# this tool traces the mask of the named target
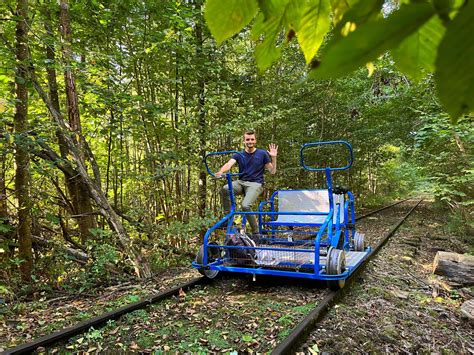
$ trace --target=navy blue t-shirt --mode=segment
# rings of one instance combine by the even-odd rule
[[[257,182],[263,184],[264,180],[263,176],[264,174],[265,165],[271,161],[269,154],[265,150],[257,148],[253,153],[249,153],[244,150],[240,154],[234,153],[232,158],[236,160],[239,166],[239,173],[243,173],[239,177],[240,180],[252,182]]]

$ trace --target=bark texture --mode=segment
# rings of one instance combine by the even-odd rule
[[[18,225],[17,230],[19,245],[19,256],[22,261],[20,265],[22,281],[27,282],[31,281],[32,261],[31,217],[30,212],[31,208],[30,191],[30,181],[28,143],[27,135],[28,123],[27,119],[28,111],[27,65],[28,54],[27,37],[28,0],[18,0],[17,5],[17,11],[18,21],[16,27],[16,57],[17,61],[16,84],[16,106],[14,118],[14,127],[16,135],[15,156],[16,169],[15,176],[15,190],[18,203]]]
[[[439,251],[434,258],[433,269],[435,274],[442,275],[455,282],[465,285],[474,285],[474,256],[454,253],[450,252]]]
[[[68,115],[68,119],[71,130],[76,133],[74,136],[76,141],[76,145],[79,151],[81,160],[85,163],[85,156],[89,157],[92,155],[87,153],[88,147],[83,137],[76,86],[76,82],[73,70],[71,69],[72,63],[72,53],[71,48],[72,34],[70,22],[68,0],[60,0],[60,28],[62,43],[62,52],[63,60],[66,65],[64,72],[64,79],[66,91],[66,104]],[[94,216],[91,201],[87,189],[79,177],[66,175],[66,181],[69,193],[75,208],[74,214],[80,216],[77,220],[80,231],[82,244],[84,244],[90,234],[90,229],[97,227],[96,217]],[[55,75],[48,73],[49,84],[51,95],[51,102],[55,105],[59,105],[59,100],[53,96],[54,90],[57,85],[55,82]],[[67,153],[67,147],[64,147],[65,143],[59,132],[58,137],[60,145],[63,145],[61,152],[63,159]],[[54,52],[49,54],[54,61]],[[56,108],[59,113],[59,106]],[[57,104],[54,103],[57,99]]]

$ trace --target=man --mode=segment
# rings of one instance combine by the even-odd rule
[[[254,131],[249,130],[244,133],[244,151],[240,154],[234,154],[230,160],[221,167],[219,171],[215,173],[216,177],[220,177],[231,169],[233,165],[237,162],[239,166],[239,180],[233,181],[232,186],[234,195],[244,195],[242,206],[242,211],[251,211],[252,206],[263,191],[264,178],[263,177],[265,168],[272,174],[276,174],[278,146],[270,143],[268,152],[262,149],[256,148],[257,139]],[[230,197],[229,186],[225,185],[221,192],[223,208],[227,214],[230,210],[231,204]],[[251,227],[253,235],[258,233],[258,223],[255,215],[247,215],[247,219]]]

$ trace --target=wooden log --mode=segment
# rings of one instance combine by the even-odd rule
[[[451,280],[464,285],[474,285],[474,256],[449,252],[439,251],[436,255],[433,264],[433,273],[444,276]]]
[[[467,318],[472,322],[474,322],[474,298],[463,303],[460,310],[463,317]]]

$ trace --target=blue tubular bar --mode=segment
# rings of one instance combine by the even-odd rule
[[[207,153],[204,158],[204,163],[207,171],[211,176],[216,177],[214,172],[211,171],[208,165],[207,158],[213,156],[227,155],[234,154],[238,154],[242,155],[242,153],[237,151],[231,150],[232,151],[213,152]],[[228,173],[228,175],[235,176],[239,176],[242,174],[238,173]]]
[[[341,231],[340,226],[340,213],[341,207],[340,209],[340,204],[337,204],[336,220],[336,231],[334,237],[331,241],[331,246],[334,246],[332,247],[337,248],[338,243],[340,236]]]
[[[309,235],[316,235],[316,231],[300,231],[300,230],[296,232],[297,231],[293,231],[286,229],[275,229],[274,232],[279,233],[285,233],[292,232],[293,234],[302,235],[308,234]],[[262,229],[262,232],[271,232],[274,230],[270,230]],[[294,224],[291,224],[291,226],[294,226]],[[319,227],[318,225],[317,227]]]
[[[203,242],[204,249],[203,252],[203,265],[207,265],[208,263],[208,255],[207,251],[208,247],[208,240],[211,233],[219,227],[227,220],[233,218],[234,212],[230,212],[219,221],[215,224],[209,229],[207,231],[204,237]],[[229,230],[230,226],[228,226]]]
[[[300,151],[300,163],[302,167],[306,170],[311,171],[324,171],[326,168],[332,171],[339,170],[345,170],[349,169],[352,165],[353,161],[353,153],[352,146],[348,142],[344,141],[327,141],[325,142],[317,142],[307,143],[303,145]],[[304,150],[312,147],[326,145],[336,145],[341,143],[347,147],[349,152],[348,163],[345,167],[336,167],[316,168],[312,168],[306,165],[304,159]]]
[[[331,172],[329,168],[326,168],[325,171],[327,188],[330,208],[333,208],[334,206],[333,196],[332,189],[332,183]]]
[[[258,209],[259,212],[264,212],[263,209],[266,204],[271,204],[269,205],[273,206],[273,203],[269,201],[264,201],[260,202]],[[258,215],[259,227],[259,232],[261,235],[263,231],[262,227],[264,223],[264,221],[262,217],[262,215]],[[271,206],[271,211],[273,211],[273,209]]]
[[[351,193],[353,192],[348,191],[347,193],[349,197],[351,206],[351,216],[350,223],[354,224],[355,222],[355,216],[354,199],[354,195]],[[352,228],[352,237],[356,236],[355,235],[355,228]]]
[[[346,226],[349,222],[348,215],[349,204],[349,200],[346,200],[344,206],[344,223]],[[346,245],[349,241],[349,232],[348,228],[345,228],[344,231],[344,245],[343,249],[346,249]]]
[[[348,269],[341,274],[336,275],[332,275],[320,274],[319,271],[314,273],[304,272],[286,271],[270,269],[263,269],[258,267],[254,268],[250,268],[230,266],[212,265],[211,269],[216,270],[234,272],[265,275],[282,276],[302,278],[308,279],[323,280],[336,280],[343,279],[347,278],[350,272],[350,269]]]
[[[318,233],[315,240],[315,252],[314,271],[315,273],[319,273],[320,267],[320,250],[321,240],[324,230],[327,229],[328,238],[330,238],[330,232],[332,229],[332,214],[333,210],[332,207],[328,216],[318,232]]]
[[[279,215],[328,215],[328,212],[270,212],[250,211],[236,211],[233,213],[240,215],[272,215],[270,216]]]
[[[286,248],[276,248],[260,246],[256,247],[246,246],[234,246],[220,245],[217,245],[213,246],[208,246],[212,248],[227,249],[235,249],[256,250],[263,250],[276,251],[281,252],[279,251],[298,252],[313,253],[316,251],[313,249],[308,249]]]

